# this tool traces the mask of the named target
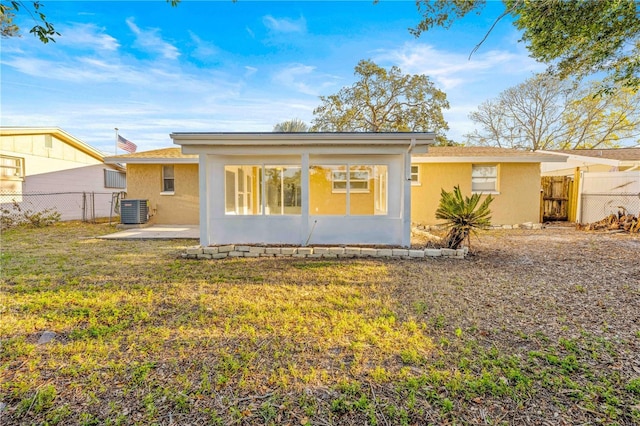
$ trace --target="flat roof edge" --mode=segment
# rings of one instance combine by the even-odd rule
[[[398,132],[378,133],[355,132],[349,133],[317,133],[313,132],[285,133],[270,132],[266,133],[223,133],[213,132],[187,133],[178,132],[169,134],[175,144],[182,145],[254,145],[258,146],[271,145],[280,145],[284,146],[297,145],[303,146],[314,145],[331,145],[335,144],[346,145],[386,144],[391,145],[410,144],[413,139],[417,145],[432,145],[435,141],[435,133]]]

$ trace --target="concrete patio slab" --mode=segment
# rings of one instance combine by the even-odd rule
[[[152,225],[154,226],[127,229],[119,232],[98,237],[102,239],[188,239],[199,239],[199,225]]]

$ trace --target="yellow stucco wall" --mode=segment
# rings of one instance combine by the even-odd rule
[[[540,219],[540,167],[538,163],[500,163],[498,167],[498,185],[499,193],[493,195],[494,199],[491,205],[492,217],[492,223],[497,225],[512,224],[518,224],[528,222],[538,223]],[[419,165],[419,185],[412,186],[412,222],[429,225],[438,224],[434,214],[439,204],[441,189],[452,191],[455,185],[459,185],[463,195],[467,196],[471,195],[471,181],[472,163],[426,163]]]
[[[127,183],[128,189],[127,198],[134,199],[148,199],[150,203],[151,222],[159,224],[199,224],[199,193],[198,164],[174,164],[175,191],[173,195],[161,195],[162,189],[162,164],[128,164],[127,169]]]
[[[198,164],[174,164],[175,182],[175,195],[160,195],[162,183],[162,165],[154,164],[130,164],[127,169],[128,189],[128,198],[137,199],[149,199],[153,222],[160,224],[199,224],[198,177]],[[491,206],[493,224],[500,225],[540,221],[540,169],[538,163],[500,163],[498,167],[498,178],[499,194],[494,194],[495,199]],[[441,188],[451,191],[455,185],[459,185],[464,195],[471,195],[471,177],[472,163],[446,163],[434,164],[419,164],[419,185],[412,186],[412,222],[424,224],[438,224],[435,214],[440,198]],[[310,214],[314,215],[316,206],[325,214],[344,214],[346,198],[344,193],[331,193],[331,180],[310,174],[310,192],[311,196],[310,203]],[[373,214],[373,192],[374,184],[372,179],[369,193],[360,194],[354,193],[351,200],[351,214]]]

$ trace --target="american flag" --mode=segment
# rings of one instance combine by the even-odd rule
[[[135,153],[137,149],[136,145],[130,141],[119,135],[118,134],[118,139],[117,144],[118,148],[119,148],[130,153]]]

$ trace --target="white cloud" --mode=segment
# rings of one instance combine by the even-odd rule
[[[317,96],[326,89],[335,85],[336,77],[316,73],[316,67],[302,64],[292,64],[274,74],[273,81],[283,86],[294,89],[296,91],[308,95]]]
[[[135,46],[146,52],[159,54],[164,58],[173,60],[177,59],[180,55],[178,48],[165,41],[158,35],[159,31],[158,29],[150,29],[142,30],[136,25],[133,18],[128,18],[126,21],[127,25],[136,36]]]
[[[198,59],[205,60],[215,58],[220,55],[220,49],[212,43],[204,41],[193,32],[189,31],[190,38],[195,43],[196,47],[192,55]]]
[[[246,71],[244,75],[245,79],[246,78],[253,76],[258,70],[258,68],[251,66],[246,66],[244,67]]]
[[[72,63],[63,58],[55,59],[40,59],[27,56],[10,58],[2,61],[4,65],[14,68],[18,72],[34,77],[50,80],[55,80],[67,83],[88,83],[117,82],[133,84],[145,84],[148,80],[148,73],[144,70],[139,70],[133,67],[123,65],[117,62],[103,60],[92,57],[76,57]]]
[[[306,21],[303,16],[296,20],[291,19],[287,18],[276,18],[270,15],[263,16],[263,24],[269,29],[275,32],[290,33],[302,33],[306,32]]]
[[[468,53],[460,53],[436,49],[430,45],[412,42],[405,44],[397,50],[378,50],[375,60],[388,62],[400,67],[404,73],[428,75],[441,85],[444,90],[460,86],[466,83],[479,80],[485,78],[487,74],[514,73],[527,73],[544,70],[544,66],[531,59],[524,53],[515,53],[504,50],[492,50],[485,53],[475,53],[470,59]]]
[[[70,26],[60,28],[61,36],[57,39],[59,44],[66,45],[76,48],[89,47],[97,50],[108,51],[116,51],[120,46],[119,42],[113,37],[105,33],[105,28],[100,28],[93,24],[73,24]]]

